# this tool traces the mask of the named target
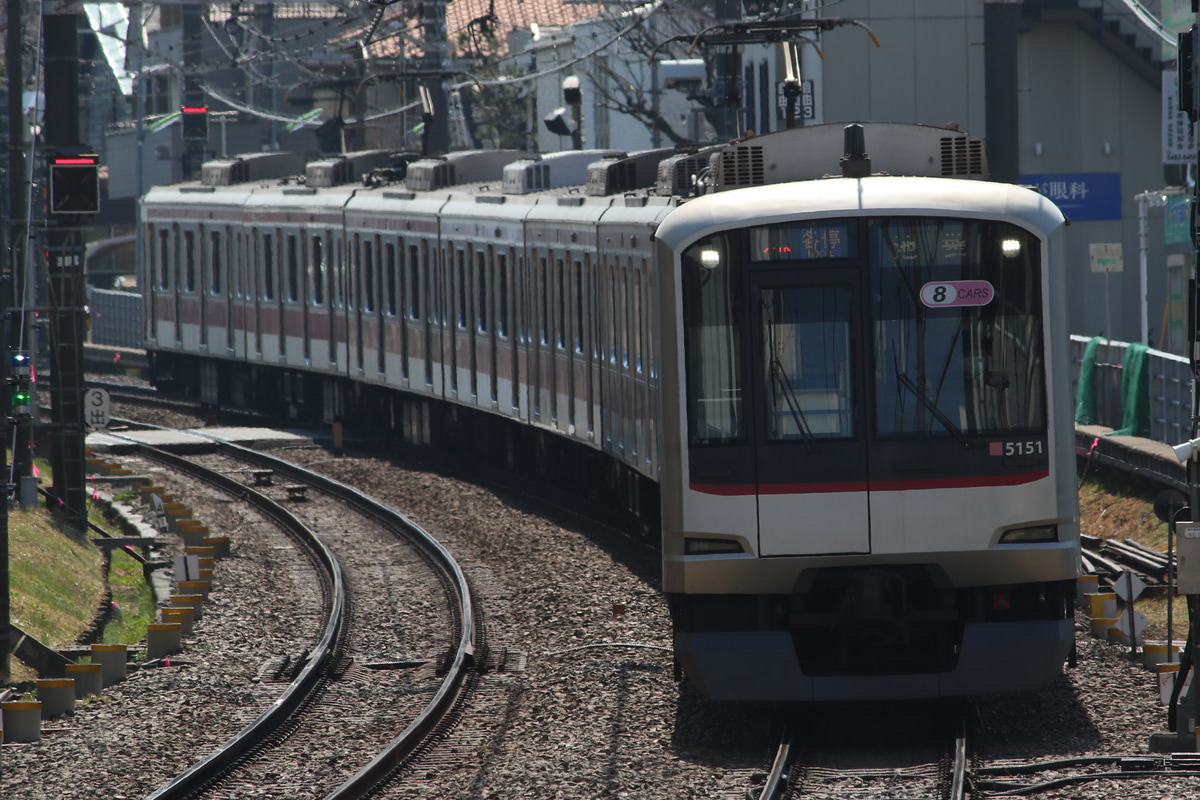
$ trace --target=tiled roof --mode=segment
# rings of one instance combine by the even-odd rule
[[[531,22],[543,27],[565,26],[596,16],[604,9],[601,4],[565,3],[560,0],[494,0],[495,27],[493,31],[503,55],[506,50],[506,33],[513,29],[530,27]],[[399,25],[405,25],[408,33],[407,53],[413,56],[419,47],[411,40],[420,38],[419,27],[414,19],[405,20],[403,12],[398,10],[386,13],[378,28],[370,48],[372,56],[382,58],[396,58],[406,39],[389,33],[394,33]],[[461,33],[467,30],[471,22],[487,15],[493,0],[454,0],[446,5],[447,38],[452,43],[456,43]],[[366,32],[368,24],[340,35],[339,40],[349,40],[362,37]]]
[[[564,26],[595,16],[602,11],[603,6],[599,4],[565,3],[560,0],[495,0],[494,14],[500,22],[496,32],[501,35],[512,28],[528,28],[531,22],[543,27]],[[451,39],[471,21],[488,13],[489,0],[456,0],[447,5],[447,28]]]

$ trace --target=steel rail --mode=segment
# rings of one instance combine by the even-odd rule
[[[959,727],[953,746],[953,760],[949,792],[949,800],[965,800],[967,788],[968,737],[965,713],[958,723]]]
[[[757,800],[774,800],[781,795],[781,791],[785,788],[786,778],[791,758],[791,750],[794,738],[794,729],[790,722],[784,726],[773,762],[762,789],[757,796]]]
[[[401,512],[374,499],[357,489],[334,479],[308,470],[274,456],[220,440],[197,431],[188,432],[214,442],[222,450],[226,450],[245,460],[255,462],[314,485],[321,490],[353,504],[361,513],[370,514],[386,525],[410,530],[427,557],[446,579],[459,608],[455,609],[460,627],[458,640],[444,678],[430,703],[411,723],[370,762],[327,796],[327,800],[347,800],[364,796],[393,773],[420,746],[427,736],[456,706],[469,672],[476,664],[474,610],[470,587],[461,567],[445,547]]]
[[[244,498],[307,544],[315,554],[330,583],[330,612],[321,638],[304,667],[283,693],[264,711],[218,749],[148,796],[147,800],[178,800],[194,794],[218,779],[291,716],[309,699],[333,664],[336,647],[345,626],[346,587],[341,568],[335,556],[313,531],[278,503],[228,476],[202,467],[174,454],[139,443],[139,451],[147,457],[193,476],[235,496]]]

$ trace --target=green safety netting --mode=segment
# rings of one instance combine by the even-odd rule
[[[1125,435],[1147,437],[1150,432],[1150,413],[1149,372],[1150,360],[1147,354],[1148,346],[1141,344],[1130,344],[1126,349],[1122,368],[1121,391],[1123,412],[1122,427],[1108,435]]]
[[[1096,414],[1095,370],[1096,353],[1101,337],[1097,336],[1088,341],[1083,355],[1078,382],[1075,423],[1085,425],[1095,425],[1099,423]]]

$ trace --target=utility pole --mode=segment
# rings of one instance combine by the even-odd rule
[[[992,179],[1000,182],[1019,183],[1019,143],[1018,66],[1017,41],[1020,4],[1009,0],[984,0],[984,35],[985,45],[984,64],[987,162]]]
[[[82,220],[91,204],[55,203],[53,173],[51,177],[51,208],[47,216],[46,245],[51,361],[51,425],[48,437],[52,445],[53,493],[84,530],[86,525],[82,345],[85,325],[83,279],[84,246]],[[87,150],[79,141],[78,25],[80,14],[43,14],[43,39],[46,100],[44,138],[51,163],[86,161],[78,157]],[[80,162],[63,166],[85,166]]]
[[[0,301],[9,312],[16,307],[16,276],[23,264],[27,230],[25,172],[23,86],[21,0],[7,0],[6,66],[8,82],[9,147],[8,160],[8,236],[7,259],[0,289]],[[8,490],[0,498],[0,608],[0,679],[7,679],[10,674],[11,620],[10,599]],[[11,346],[12,325],[6,321],[2,329],[4,336],[0,354],[6,354]],[[8,469],[5,448],[0,449],[0,483],[6,483]],[[10,430],[6,422],[0,425],[0,432],[7,446]],[[7,417],[7,398],[0,405],[0,413]]]
[[[443,80],[441,76],[446,39],[445,0],[430,0],[422,4],[423,51],[419,61],[419,71],[432,77],[422,79],[419,84],[426,90],[432,106],[432,119],[424,123],[427,134],[433,153],[446,152],[450,139],[448,104]]]
[[[738,44],[726,44],[716,56],[715,81],[717,95],[714,99],[717,105],[713,119],[715,131],[718,140],[725,140],[740,137],[742,133],[738,125],[738,115],[741,105],[740,85],[741,75],[741,59]],[[741,19],[743,15],[740,0],[716,0],[715,13],[718,21],[729,21]]]
[[[201,68],[202,52],[203,21],[201,16],[202,10],[199,4],[190,3],[182,6],[183,19],[182,36],[182,44],[184,68],[182,90],[183,107],[202,107],[207,105],[197,74]],[[208,142],[184,137],[183,142],[182,170],[183,180],[189,180],[198,177],[201,171]]]

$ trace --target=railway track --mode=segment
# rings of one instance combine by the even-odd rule
[[[470,591],[462,571],[445,549],[403,516],[350,487],[266,455],[232,445],[217,444],[213,453],[187,459],[143,445],[139,454],[246,501],[305,544],[321,567],[325,619],[319,640],[307,652],[288,654],[281,662],[262,669],[266,679],[290,682],[277,699],[234,737],[150,795],[154,800],[190,797],[307,797],[360,798],[395,776],[408,761],[453,725],[484,648]],[[413,652],[397,658],[395,640],[388,637],[400,627],[412,638]],[[337,758],[314,771],[306,764],[316,753],[329,751],[330,742],[336,743]],[[272,474],[269,486],[247,486],[247,474]],[[430,642],[433,649],[417,654],[416,641]],[[361,587],[352,597],[347,585]]]
[[[836,719],[820,718],[811,709],[802,713],[814,716],[812,720],[793,718],[783,724],[776,753],[762,788],[747,791],[747,800],[798,800],[802,798],[848,800],[859,798],[910,798],[914,800],[964,800],[969,787],[966,705],[958,703],[944,705],[926,717],[913,706],[890,706],[880,714],[863,707],[845,708]]]

